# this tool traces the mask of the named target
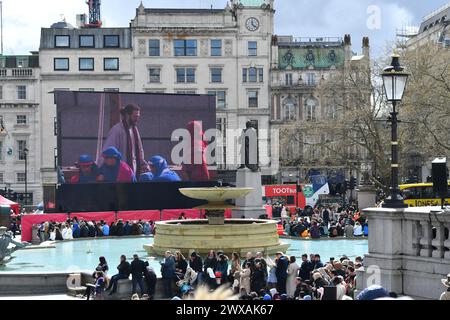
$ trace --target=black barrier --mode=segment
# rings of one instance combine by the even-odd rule
[[[56,209],[46,208],[46,212],[93,212],[116,211],[153,210],[176,209],[189,209],[206,204],[206,202],[189,198],[183,195],[179,191],[180,188],[194,188],[214,187],[219,186],[219,182],[168,182],[124,184],[67,184],[59,186],[56,192]]]

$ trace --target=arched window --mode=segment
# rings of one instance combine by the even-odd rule
[[[297,119],[296,112],[296,107],[297,105],[295,100],[291,98],[286,98],[288,99],[285,99],[283,104],[284,106],[285,120],[288,121],[294,121]]]
[[[306,121],[316,121],[317,117],[317,107],[318,103],[316,99],[312,98],[308,98],[306,101],[305,106],[305,111]]]

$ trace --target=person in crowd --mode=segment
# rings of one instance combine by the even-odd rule
[[[104,295],[106,284],[106,278],[105,274],[101,271],[97,271],[95,274],[95,300],[102,300],[104,299]]]
[[[178,250],[175,254],[175,260],[176,264],[175,265],[177,277],[184,278],[184,276],[186,273],[188,266],[188,264],[185,258],[181,252],[179,251]]]
[[[129,183],[136,182],[136,178],[134,172],[126,162],[122,161],[122,155],[115,147],[111,147],[103,151],[102,155],[104,160],[102,165],[99,170],[99,174],[97,178],[97,182],[114,183]]]
[[[12,234],[13,240],[16,236],[16,234],[19,230],[19,227],[18,227],[16,219],[13,219],[10,225],[10,231]]]
[[[145,222],[144,225],[143,232],[146,236],[150,236],[152,234],[152,230],[149,222]]]
[[[446,291],[442,293],[440,297],[440,301],[444,301],[449,300],[450,302],[450,274],[448,274],[446,279],[442,279],[441,281],[444,286],[446,289]]]
[[[104,237],[110,236],[110,228],[107,223],[103,222],[101,222],[101,229]]]
[[[126,221],[125,225],[124,226],[124,236],[130,236],[131,234],[131,232],[132,226],[131,226],[129,221]]]
[[[354,228],[352,224],[350,223],[346,224],[346,225],[344,229],[344,234],[346,238],[353,238],[354,236]]]
[[[286,294],[287,271],[289,266],[289,261],[285,255],[280,252],[276,254],[277,263],[276,261],[276,267],[277,287],[277,291],[281,294]]]
[[[203,260],[195,251],[191,253],[191,255],[189,265],[197,274],[197,282],[198,284],[202,284],[203,282]]]
[[[95,231],[96,237],[102,237],[104,236],[103,231],[103,230],[102,226],[100,222],[99,222],[95,224],[95,229],[96,227]]]
[[[104,144],[104,151],[112,147],[114,147],[123,157],[123,161],[131,170],[134,176],[138,177],[142,174],[148,171],[147,164],[144,159],[145,159],[143,146],[140,134],[137,125],[141,115],[141,111],[139,106],[135,104],[129,104],[120,111],[121,117],[121,121],[112,127]],[[99,162],[99,166],[103,165]]]
[[[318,223],[315,221],[314,220],[310,229],[310,237],[313,239],[320,239],[321,237],[321,232]]]
[[[185,212],[182,212],[179,217],[178,220],[186,220],[186,216]]]
[[[362,237],[363,235],[363,230],[361,224],[358,222],[355,223],[354,232],[354,237]]]
[[[287,274],[288,274],[287,278],[286,287],[286,294],[290,297],[294,297],[294,295],[296,288],[296,280],[298,276],[299,267],[294,256],[291,256],[289,260],[289,266],[287,270]]]
[[[119,273],[113,276],[112,276],[111,280],[110,280],[108,288],[105,290],[107,291],[111,290],[109,294],[112,295],[117,291],[117,282],[120,280],[129,278],[131,271],[131,266],[129,262],[127,260],[125,255],[120,256],[120,263],[117,268],[118,272]]]
[[[228,257],[222,253],[218,256],[217,266],[216,267],[216,272],[220,273],[221,277],[221,284],[227,283],[228,281],[228,271],[229,265],[228,261],[229,261]]]
[[[143,174],[140,178],[140,182],[177,182],[181,181],[181,179],[176,172],[172,171],[169,167],[167,160],[160,156],[155,156],[150,159],[149,163],[150,165],[151,173],[147,173]]]
[[[307,254],[303,254],[302,257],[302,262],[299,271],[299,276],[303,281],[310,280],[312,271],[313,271],[313,266],[312,262],[308,260],[308,256]]]
[[[363,233],[365,237],[368,237],[369,233],[369,230],[368,221],[366,221],[363,228]]]
[[[72,240],[73,238],[73,231],[71,227],[70,223],[64,223],[63,225],[62,234],[63,240]]]
[[[89,229],[85,222],[83,221],[81,221],[80,224],[80,238],[87,238],[89,235]]]
[[[59,227],[56,227],[55,230],[55,240],[58,241],[63,241],[64,239]]]
[[[267,262],[269,269],[267,283],[268,281],[267,285],[269,289],[275,289],[277,286],[276,267],[276,260],[274,261],[268,257]]]
[[[97,234],[96,233],[97,229],[96,231],[96,226],[94,222],[90,221],[88,222],[87,223],[88,233],[88,237],[92,238],[96,237]]]
[[[252,271],[254,268],[254,261],[255,259],[252,252],[248,252],[246,255],[246,259],[244,261],[242,265],[242,268],[244,268],[244,266],[248,263],[250,263]]]
[[[148,261],[146,261],[145,264],[146,268],[144,274],[145,281],[147,286],[147,292],[149,299],[149,300],[153,300],[154,298],[156,288],[157,278],[156,274],[153,268],[149,265]]]
[[[324,266],[321,260],[321,258],[319,254],[315,254],[314,256],[313,265],[313,270],[321,268]]]
[[[267,267],[265,272],[263,265],[261,261],[257,261],[259,262],[255,262],[255,267],[252,273],[251,274],[251,290],[258,293],[262,290],[265,290],[267,285],[267,276],[266,278],[267,269]]]
[[[209,268],[211,268],[215,273],[217,266],[217,256],[215,251],[211,249],[207,257],[204,261],[204,269],[205,275],[207,270]]]
[[[264,276],[267,282],[268,274],[268,267],[267,262],[264,258],[262,252],[257,252],[255,256],[254,262],[256,266],[257,263],[261,263],[262,267],[262,269],[264,272]]]
[[[160,263],[161,265],[161,273],[164,286],[164,292],[166,297],[168,298],[172,297],[173,293],[173,290],[172,285],[175,279],[176,275],[176,263],[175,258],[172,253],[173,252],[168,251],[165,253],[165,257],[164,260]]]
[[[132,294],[138,293],[136,291],[137,286],[138,284],[142,295],[145,293],[143,278],[146,271],[146,267],[145,262],[141,260],[137,254],[133,254],[133,261],[131,262],[131,266],[130,270],[132,277]]]
[[[230,273],[229,277],[231,281],[229,282],[233,282],[234,278],[234,274],[235,276],[236,272],[240,272],[242,269],[241,267],[239,254],[235,252],[233,252],[231,257],[231,264]]]
[[[322,218],[325,225],[328,225],[330,220],[330,213],[331,215],[329,208],[325,208],[322,213]]]
[[[81,236],[81,232],[78,221],[74,221],[73,223],[72,234],[72,238],[75,239],[80,238]]]
[[[105,257],[101,256],[100,258],[99,256],[99,263],[95,270],[96,272],[100,271],[104,273],[106,275],[109,270],[108,264]]]
[[[123,220],[119,219],[115,225],[115,230],[114,235],[120,237],[125,235],[124,224],[123,225]]]
[[[246,295],[251,293],[251,270],[252,266],[250,262],[247,262],[240,273],[240,278],[239,276],[240,282],[240,287],[239,287],[241,294],[243,291]]]
[[[73,184],[81,184],[96,183],[99,172],[99,169],[97,165],[89,155],[81,155],[77,164],[78,169],[78,173],[72,177],[70,182]]]

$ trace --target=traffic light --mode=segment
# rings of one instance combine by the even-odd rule
[[[349,187],[350,190],[355,190],[357,182],[357,179],[354,177],[353,176],[350,180]]]

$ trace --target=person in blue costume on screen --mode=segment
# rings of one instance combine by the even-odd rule
[[[167,160],[160,156],[153,156],[150,161],[151,172],[141,175],[140,182],[177,182],[181,181],[181,180],[177,173],[171,170],[168,165]]]

